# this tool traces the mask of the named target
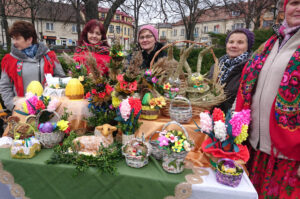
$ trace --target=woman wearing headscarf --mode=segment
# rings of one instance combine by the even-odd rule
[[[251,50],[254,43],[254,36],[253,32],[252,32],[247,29],[236,29],[231,32],[227,35],[226,42],[226,54],[219,59],[219,63],[218,67],[220,69],[219,80],[221,84],[225,84],[224,90],[226,94],[226,100],[218,106],[226,113],[232,106],[236,97],[239,86],[239,82],[244,66],[249,59],[251,55]],[[210,78],[213,76],[214,66],[212,66],[210,70],[209,77]]]
[[[245,67],[241,78],[241,82],[237,97],[236,111],[250,108],[252,117],[251,125],[249,133],[250,151],[251,158],[247,165],[251,180],[257,191],[260,198],[300,198],[300,110],[300,30],[300,0],[285,0],[284,4],[285,18],[282,25],[278,28],[275,27],[275,34],[265,44],[263,50],[252,57]]]

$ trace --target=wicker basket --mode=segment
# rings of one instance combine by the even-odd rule
[[[28,138],[34,135],[35,129],[30,124],[26,123],[19,122],[15,127],[14,130],[14,139],[23,139]]]
[[[183,97],[176,97],[171,101],[169,111],[171,120],[174,120],[179,123],[189,123],[192,117],[192,109],[190,101],[187,98]]]
[[[214,67],[215,70],[213,80],[209,80],[208,84],[210,88],[210,90],[206,92],[198,91],[194,89],[189,88],[185,76],[180,73],[179,76],[181,80],[179,95],[182,96],[188,95],[187,96],[191,103],[192,109],[192,113],[193,117],[199,117],[200,113],[206,110],[210,110],[214,107],[222,103],[226,98],[224,91],[224,85],[221,85],[217,79],[217,75],[220,67]],[[183,41],[177,41],[166,45],[158,51],[155,54],[150,64],[150,69],[153,64],[155,59],[161,51],[174,45],[178,43],[188,43],[200,45],[205,47],[209,47],[206,44],[188,40]],[[201,69],[203,55],[209,51],[212,55],[216,65],[218,65],[218,60],[213,51],[211,47],[210,47],[200,52],[198,59],[197,68],[197,72],[195,73],[200,73]],[[166,99],[167,106],[161,109],[161,114],[165,116],[170,117],[169,110],[169,106],[171,99],[167,98]],[[192,76],[192,71],[186,64],[182,64],[185,68],[187,72],[186,76]]]
[[[219,183],[233,187],[237,187],[240,183],[242,178],[243,172],[243,170],[241,166],[236,163],[232,160],[228,159],[220,159],[218,162],[217,170],[216,175],[216,179]],[[219,164],[223,161],[229,161],[233,162],[236,167],[237,168],[242,172],[235,174],[230,174],[223,171],[219,168]]]
[[[184,160],[186,156],[188,153],[187,151],[183,151],[179,153],[173,152],[171,154],[167,154],[165,151],[165,155],[163,157],[163,161],[162,166],[165,171],[169,173],[175,173],[173,174],[180,173],[184,170]],[[187,139],[189,138],[188,134],[186,130],[182,125],[175,121],[171,121],[171,122],[166,123],[162,129],[162,131],[166,129],[169,125],[174,124],[178,125],[183,131]]]
[[[149,139],[149,143],[151,144],[152,150],[151,154],[155,159],[160,160],[164,157],[162,156],[165,156],[166,152],[165,150],[160,147],[159,148],[159,143],[158,143],[154,140],[152,140],[152,138],[155,134],[159,134],[160,133],[159,131],[155,131],[154,134],[153,132]]]
[[[60,131],[53,132],[49,133],[42,133],[38,131],[35,132],[35,137],[39,140],[44,148],[51,148],[53,147],[62,141],[64,137],[64,133]],[[60,119],[60,117],[57,112],[53,111],[43,110],[39,112],[36,119],[36,124],[37,128],[40,122],[40,118],[44,112],[48,112],[54,114],[57,120],[55,121],[59,121]]]
[[[151,153],[151,145],[149,143],[145,142],[138,138],[134,138],[134,139],[128,142],[124,145],[122,147],[122,153],[125,157],[127,165],[134,168],[139,168],[143,167],[148,164],[148,158]],[[124,151],[127,146],[128,145],[136,141],[141,142],[146,146],[147,150],[147,152],[145,156],[137,156],[131,155],[127,153],[124,152]]]
[[[153,120],[157,119],[159,114],[159,110],[158,109],[152,108],[149,106],[142,106],[141,115],[139,116],[143,119],[149,120]]]

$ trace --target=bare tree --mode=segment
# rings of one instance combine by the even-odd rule
[[[105,19],[104,22],[104,27],[107,32],[110,23],[114,15],[117,10],[125,1],[126,0],[111,0],[111,5],[110,9],[109,9]]]
[[[88,21],[92,19],[99,19],[98,6],[99,0],[83,0],[85,9],[85,13],[86,21]]]
[[[25,13],[29,10],[30,11],[30,15],[32,24],[36,24],[35,23],[36,16],[38,11],[41,7],[47,0],[18,0],[14,0],[14,2],[20,9],[20,11]]]
[[[254,29],[258,29],[260,26],[260,20],[262,15],[264,11],[272,5],[272,2],[269,0],[223,0],[224,3],[227,10],[237,12],[241,15],[242,15],[245,22],[246,28],[250,28],[251,21],[253,24],[254,22]]]
[[[174,13],[180,16],[182,20],[185,27],[186,35],[186,39],[189,40],[194,40],[194,30],[199,18],[209,9],[212,9],[214,5],[213,1],[205,0],[166,0],[168,3],[168,5],[172,11]]]
[[[8,51],[9,49],[10,51],[11,42],[11,38],[9,36],[8,32],[9,28],[8,27],[7,16],[7,12],[6,10],[9,4],[11,3],[10,0],[0,0],[0,9],[1,21],[1,25],[3,29],[4,27],[6,42]],[[4,44],[4,39],[2,39],[3,41]]]

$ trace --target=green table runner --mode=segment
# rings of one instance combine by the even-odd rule
[[[37,156],[32,159],[11,159],[9,149],[0,149],[0,162],[2,162],[4,169],[12,174],[16,183],[22,186],[25,190],[26,196],[32,199],[56,199],[60,198],[81,199],[90,199],[94,198],[109,199],[137,199],[141,198],[146,199],[159,199],[170,195],[174,195],[175,186],[185,180],[184,176],[192,172],[186,169],[182,174],[167,174],[162,168],[160,163],[151,158],[148,165],[139,169],[131,168],[126,165],[125,160],[119,162],[117,167],[119,174],[115,176],[106,174],[102,175],[98,175],[96,168],[91,168],[86,172],[77,176],[73,177],[75,170],[75,166],[62,164],[58,165],[48,165],[44,162],[49,159],[53,151],[50,149],[43,149]]]

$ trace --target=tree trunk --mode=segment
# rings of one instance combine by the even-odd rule
[[[81,32],[81,29],[80,24],[81,26],[80,21],[81,21],[80,10],[80,0],[77,0],[77,5],[75,9],[76,9],[76,25],[78,41],[79,41]]]
[[[107,32],[110,23],[115,13],[119,6],[125,2],[125,0],[116,0],[111,7],[108,12],[106,17],[104,21],[104,27]]]
[[[99,17],[98,8],[98,4],[99,0],[86,0],[85,3],[86,19],[87,22],[92,19],[97,19],[98,21]]]
[[[7,17],[5,11],[5,1],[0,0],[0,11],[2,19],[2,24],[5,31],[6,42],[7,46],[7,50],[10,51],[11,43],[11,38],[9,37],[8,30],[9,30],[8,26]],[[3,43],[4,45],[4,40]]]

